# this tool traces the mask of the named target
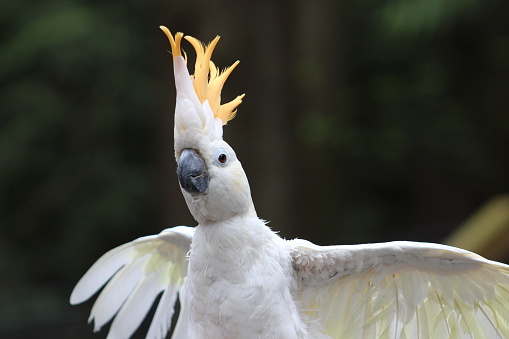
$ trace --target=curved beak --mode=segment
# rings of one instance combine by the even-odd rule
[[[193,195],[204,194],[208,192],[209,183],[210,179],[208,173],[207,167],[204,160],[196,150],[192,149],[184,149],[179,160],[177,171],[178,178],[181,186],[185,191]]]

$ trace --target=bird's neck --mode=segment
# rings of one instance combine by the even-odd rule
[[[261,234],[272,233],[262,220],[256,217],[256,215],[247,214],[242,216],[235,216],[226,220],[218,221],[208,221],[199,225],[196,229],[197,236],[196,234],[192,242],[198,241],[202,241],[210,246],[225,246],[228,248],[239,246],[255,246],[256,244],[255,238]]]
[[[267,227],[263,221],[256,217],[247,215],[233,217],[227,220],[219,222],[208,222],[197,227],[193,239],[191,251],[191,259],[200,257],[200,260],[213,261],[217,261],[222,264],[229,262],[231,264],[240,263],[252,256],[258,256],[264,251],[265,247],[282,240],[273,232]]]

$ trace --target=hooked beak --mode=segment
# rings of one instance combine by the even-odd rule
[[[179,160],[177,171],[178,178],[181,186],[185,191],[193,195],[204,194],[208,193],[209,181],[210,179],[208,173],[207,167],[203,159],[195,149],[184,149]]]

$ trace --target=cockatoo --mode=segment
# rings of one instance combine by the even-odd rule
[[[221,73],[210,59],[219,37],[205,47],[195,38],[178,33],[174,37],[166,27],[161,27],[171,44],[177,95],[175,113],[175,156],[178,166],[177,173],[183,195],[191,214],[198,223],[196,227],[179,226],[167,229],[156,235],[143,237],[109,251],[94,264],[78,283],[71,295],[71,304],[78,304],[88,299],[105,285],[93,306],[89,321],[94,321],[96,331],[113,319],[107,338],[129,338],[137,329],[158,296],[162,293],[146,338],[164,338],[170,328],[177,296],[182,306],[172,338],[274,338],[278,339],[333,338],[509,338],[509,266],[458,248],[433,243],[399,242],[322,247],[305,240],[284,240],[271,230],[256,214],[247,178],[234,150],[222,139],[223,125],[233,118],[243,95],[226,104],[220,104],[220,94],[225,81],[238,62]],[[183,37],[193,46],[197,54],[194,75],[189,74],[181,47]]]

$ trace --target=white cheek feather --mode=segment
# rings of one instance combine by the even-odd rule
[[[248,213],[250,206],[250,192],[249,185],[239,162],[235,162],[225,167],[218,167],[214,165],[209,166],[210,181],[208,194],[200,195],[194,197],[182,190],[192,214],[199,223],[202,224],[208,221],[215,221],[226,220],[234,216]]]
[[[246,190],[250,190],[249,189],[245,175],[242,169],[243,168],[236,168],[233,172],[233,188],[240,194],[246,195],[245,194]]]

